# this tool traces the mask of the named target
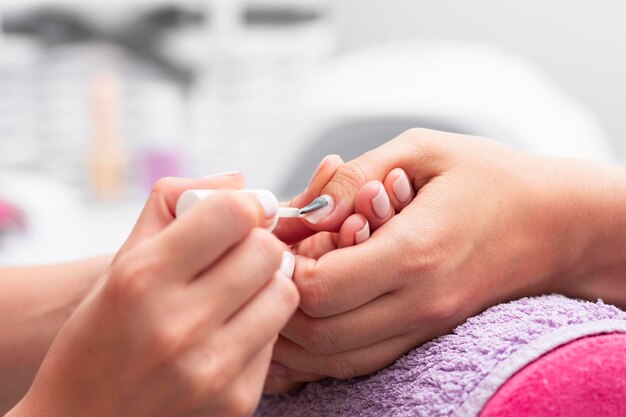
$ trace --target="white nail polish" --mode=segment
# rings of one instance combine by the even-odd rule
[[[356,232],[355,235],[355,244],[358,244],[362,243],[367,240],[370,236],[370,231],[368,222],[366,220],[365,224],[362,229]]]
[[[303,215],[303,218],[309,222],[314,224],[318,223],[330,215],[333,211],[335,206],[333,198],[327,195],[323,195],[319,196],[327,200],[328,204],[326,206],[319,209]]]
[[[379,191],[375,197],[371,201],[374,214],[383,220],[389,213],[391,205],[389,198],[382,183],[379,186]]]
[[[402,173],[399,178],[394,181],[392,185],[393,191],[398,202],[403,203],[407,202],[411,196],[411,187],[409,183],[408,179],[404,173]]]
[[[280,271],[287,277],[291,279],[293,277],[293,273],[295,269],[295,258],[293,254],[289,251],[284,251],[280,265]]]
[[[241,173],[238,171],[228,171],[224,172],[221,172],[208,175],[203,177],[204,178],[206,179],[223,177],[239,175]]]
[[[278,202],[274,194],[267,190],[243,190],[242,192],[251,194],[257,198],[263,208],[266,218],[270,219],[275,217],[278,211]]]

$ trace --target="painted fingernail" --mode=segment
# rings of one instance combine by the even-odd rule
[[[286,371],[286,367],[278,362],[272,361],[269,368],[268,373],[271,376],[285,376],[287,372]]]
[[[293,275],[295,267],[295,258],[293,254],[289,251],[284,251],[280,265],[280,271],[287,277],[291,279]]]
[[[390,208],[390,203],[389,198],[381,182],[377,185],[379,186],[379,190],[375,197],[372,198],[372,206],[374,213],[380,218],[385,218],[389,214]]]
[[[255,196],[263,208],[266,219],[271,219],[275,217],[278,211],[278,202],[275,196],[270,192],[266,190],[245,190],[244,193],[250,193]]]
[[[408,178],[404,172],[402,171],[399,178],[394,181],[392,186],[394,194],[399,203],[406,203],[410,199],[411,195],[411,187]]]
[[[222,172],[216,173],[202,177],[206,179],[213,178],[225,177],[238,175],[241,173],[238,171],[229,171],[225,172]]]
[[[314,224],[318,223],[327,217],[333,212],[335,205],[333,198],[328,195],[323,195],[319,197],[326,199],[329,202],[326,206],[319,209],[303,215],[303,218],[310,222]]]
[[[355,233],[355,244],[359,244],[367,240],[370,236],[370,230],[368,222],[366,220],[364,225],[363,228]]]

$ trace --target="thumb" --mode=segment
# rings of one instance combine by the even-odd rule
[[[180,178],[168,177],[158,180],[153,186],[147,201],[131,233],[116,256],[118,257],[142,241],[152,237],[172,222],[175,218],[175,207],[180,194],[189,189],[210,189],[225,188],[238,189],[244,187],[244,178],[240,173],[235,172],[201,178]]]
[[[328,231],[337,232],[346,218],[353,214],[355,200],[359,191],[368,181],[375,180],[383,181],[387,174],[394,168],[402,168],[407,174],[416,191],[430,179],[441,174],[445,167],[444,138],[441,132],[423,129],[412,129],[407,131],[390,141],[371,151],[367,152],[355,159],[339,167],[332,178],[321,191],[319,195],[325,195],[329,202],[327,206],[304,216],[303,221],[310,228],[317,231]],[[452,136],[446,133],[446,137]]]

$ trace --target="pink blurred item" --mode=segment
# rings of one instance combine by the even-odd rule
[[[616,333],[585,337],[566,344],[548,353],[526,366],[507,381],[488,402],[479,417],[556,417],[560,416],[575,417],[587,417],[594,416],[611,417],[626,416],[626,333]]]
[[[180,153],[173,151],[147,150],[139,156],[140,182],[149,190],[155,182],[162,177],[173,176],[177,177],[183,175],[183,159]]]
[[[25,227],[25,217],[24,213],[20,209],[8,202],[0,200],[0,232]]]

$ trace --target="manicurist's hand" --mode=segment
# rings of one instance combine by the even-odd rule
[[[270,223],[276,209],[264,208],[252,196],[226,191],[214,194],[174,221],[172,215],[177,198],[186,188],[199,188],[208,184],[171,179],[159,183],[152,194],[130,238],[117,255],[103,277],[62,328],[49,350],[30,390],[8,416],[128,416],[246,416],[252,413],[258,401],[270,362],[272,348],[278,333],[298,305],[298,295],[292,280],[293,258],[285,252],[286,246],[263,228]],[[219,184],[235,188],[241,186],[241,179],[231,179]]]
[[[332,250],[299,259],[294,279],[301,295],[300,307],[282,333],[274,352],[274,360],[283,366],[282,381],[313,380],[325,376],[344,378],[370,373],[388,365],[410,349],[447,332],[466,319],[495,304],[518,297],[554,292],[589,298],[598,296],[617,303],[626,301],[626,284],[620,271],[626,264],[625,176],[623,170],[585,162],[532,156],[487,139],[419,129],[410,131],[348,163],[337,167],[317,193],[329,196],[333,204],[311,214],[304,226],[312,230],[338,232],[347,218],[358,212],[366,217],[373,231],[371,238],[359,245]],[[408,177],[408,186],[398,174],[390,177],[395,168],[402,168]],[[282,234],[286,240],[293,235],[294,228]]]

